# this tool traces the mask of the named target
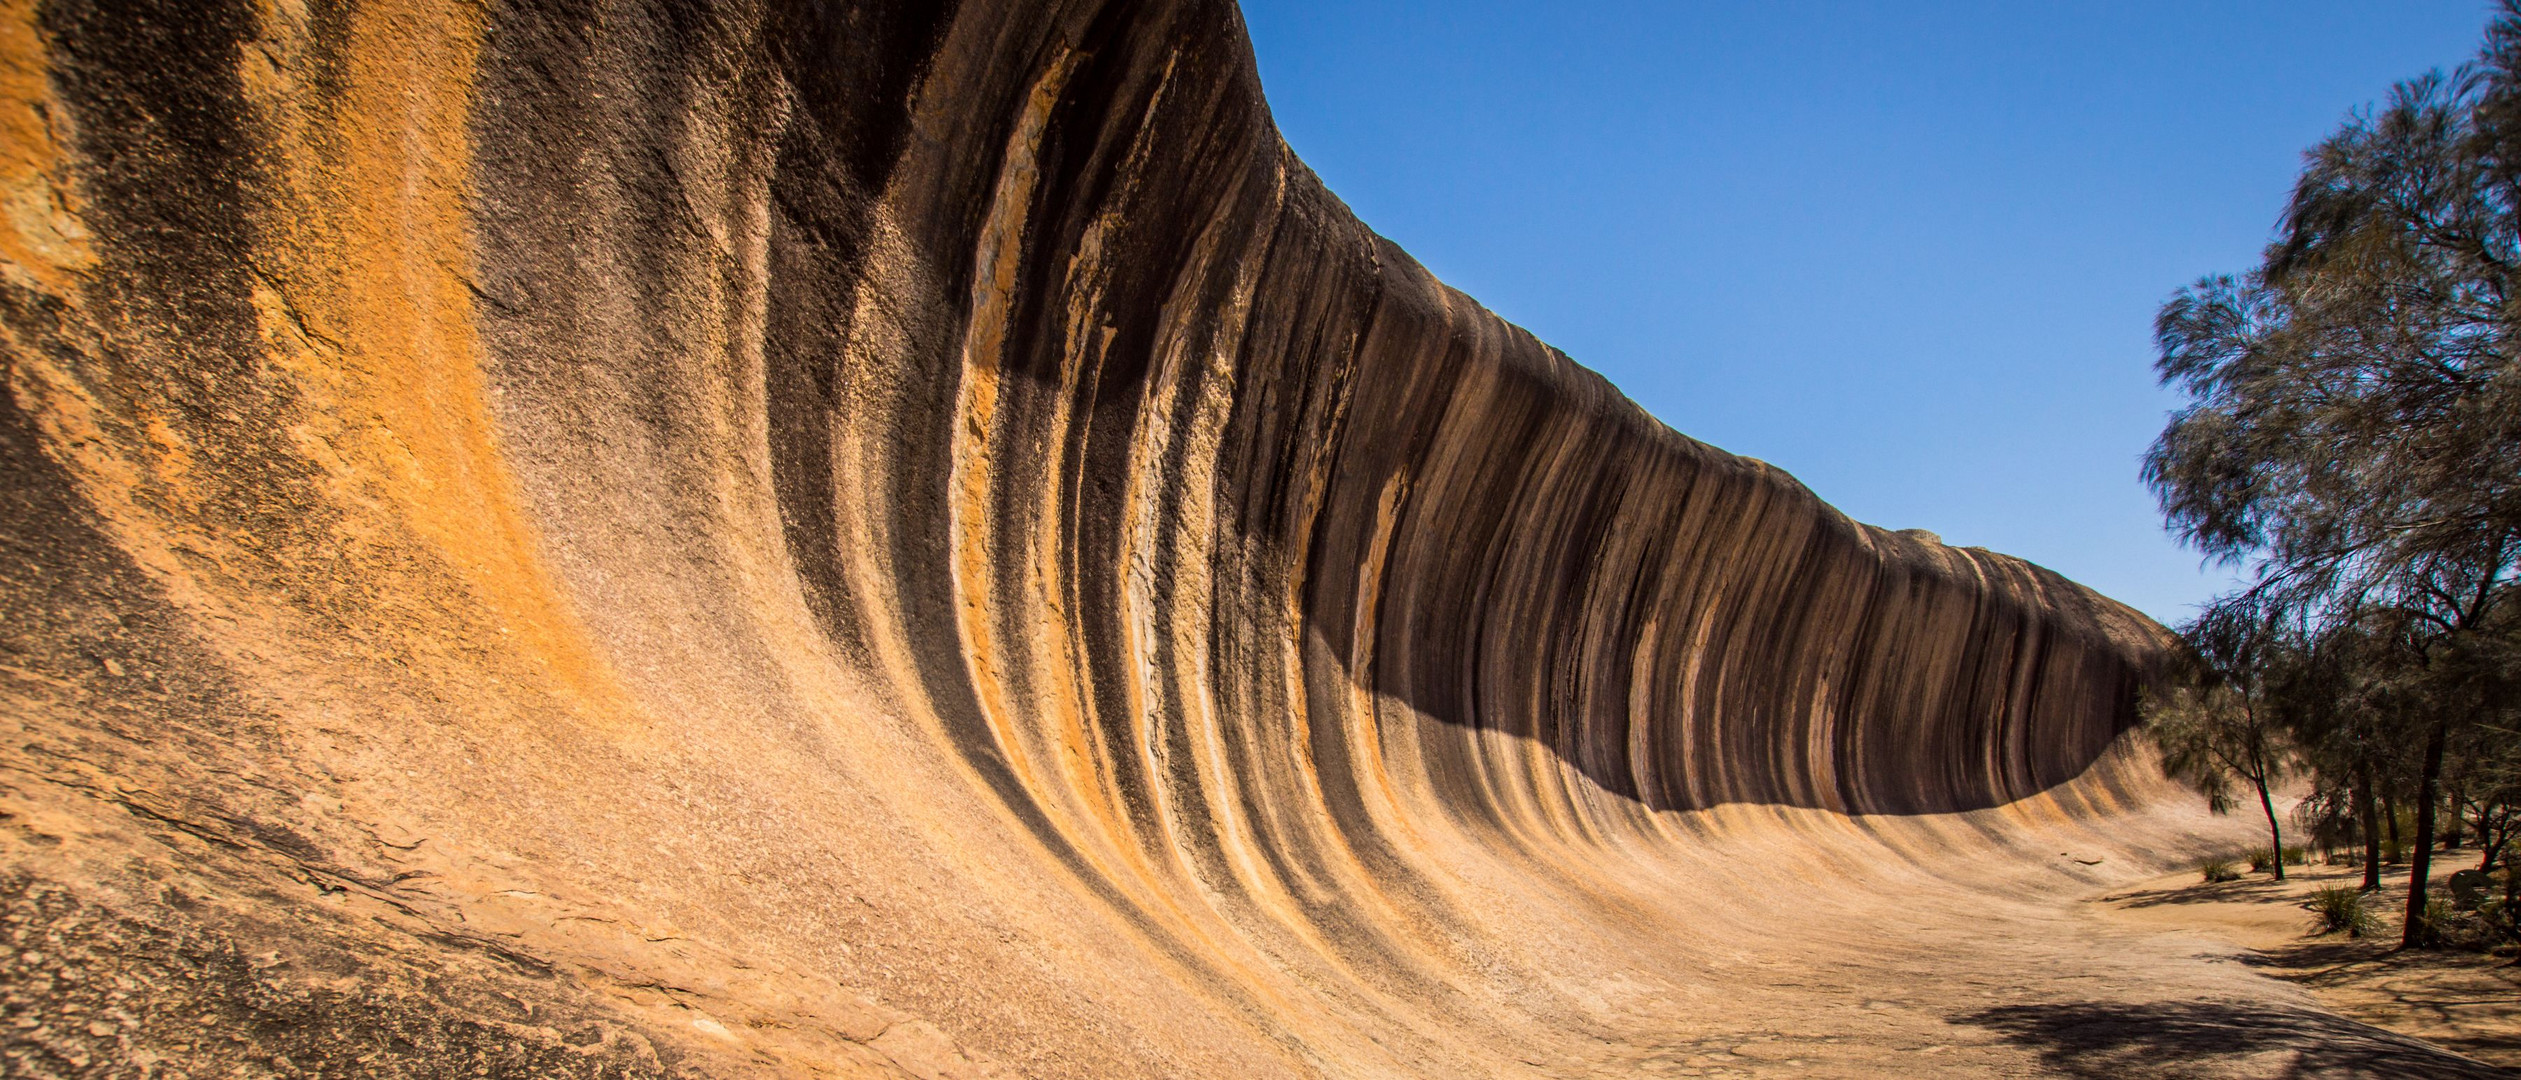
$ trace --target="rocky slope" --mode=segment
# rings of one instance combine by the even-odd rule
[[[1168,1076],[1625,1074],[1711,1052],[1811,1073],[1836,1044],[1918,1050],[1953,1012],[1862,988],[2049,964],[2151,980],[2134,961],[2024,953],[1914,913],[2047,926],[2027,897],[2091,886],[2185,823],[2123,737],[2160,630],[2128,610],[2022,561],[1852,523],[1781,472],[1674,435],[1587,371],[1443,285],[1349,215],[1276,137],[1234,7],[1220,0],[810,4],[233,0],[0,1],[0,551],[0,712],[11,1067],[36,1074]],[[1844,971],[1817,984],[1772,969],[1791,957]]]

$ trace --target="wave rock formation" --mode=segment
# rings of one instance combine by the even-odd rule
[[[1706,1051],[1821,1068],[1833,1045],[1948,1042],[1948,1016],[1895,991],[1941,978],[1996,992],[2044,969],[2120,970],[1999,939],[2048,915],[2021,896],[2096,887],[2170,818],[2125,734],[2161,631],[2129,610],[2023,561],[1851,522],[1778,470],[1675,435],[1591,373],[1447,287],[1353,218],[1275,134],[1235,8],[1221,0],[657,4],[628,0],[0,0],[0,551],[0,894],[17,951],[0,959],[11,1062],[69,1074],[119,1060],[190,1074],[1064,1076],[1623,1075]]]

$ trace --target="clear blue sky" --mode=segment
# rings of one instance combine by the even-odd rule
[[[1597,370],[1682,433],[1779,465],[1858,519],[2021,555],[2174,622],[2230,579],[2169,539],[2136,468],[2175,399],[2153,383],[2150,319],[2168,294],[2206,273],[2245,270],[2267,240],[2305,149],[2398,80],[2469,59],[2489,13],[2484,0],[1738,3],[1500,0],[1243,0],[1270,104],[1290,144],[1361,217],[1448,281]]]

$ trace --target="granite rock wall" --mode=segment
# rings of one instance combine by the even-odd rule
[[[1352,216],[1278,138],[1230,2],[440,3],[429,0],[6,0],[0,3],[0,696],[10,923],[51,957],[11,967],[6,1056],[64,1072],[136,1061],[179,1071],[359,1063],[411,1075],[1344,1075],[1513,1073],[1621,1025],[1623,963],[1676,971],[1767,916],[1705,859],[1846,862],[1844,844],[2001,851],[2008,828],[2092,829],[2155,793],[2123,739],[2161,631],[2136,613],[2024,561],[1852,522],[1782,472],[1674,434],[1589,371],[1447,287]]]

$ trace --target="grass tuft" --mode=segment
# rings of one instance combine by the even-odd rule
[[[2317,921],[2314,933],[2325,934],[2343,931],[2351,938],[2361,938],[2380,932],[2381,921],[2367,904],[2365,894],[2359,889],[2349,886],[2335,886],[2315,890],[2305,904]]]

